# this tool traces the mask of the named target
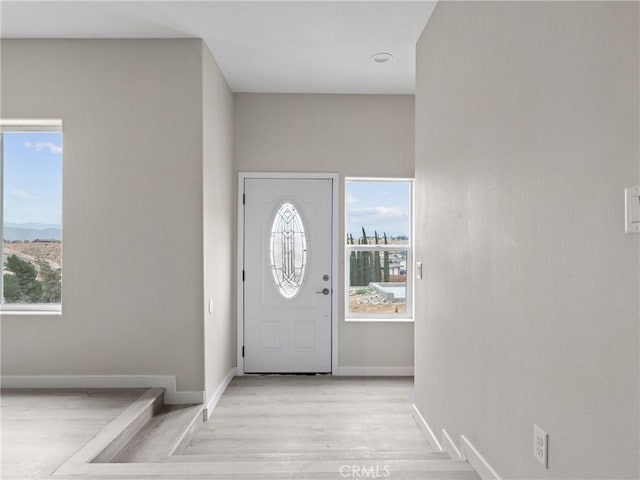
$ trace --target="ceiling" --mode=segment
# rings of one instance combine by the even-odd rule
[[[253,1],[55,1],[1,0],[0,5],[0,32],[4,38],[203,38],[214,55],[232,90],[236,92],[255,92],[411,94],[415,87],[415,44],[435,7],[437,1]],[[394,57],[386,63],[376,63],[369,58],[376,52],[390,52]]]

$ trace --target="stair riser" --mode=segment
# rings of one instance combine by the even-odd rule
[[[120,452],[151,419],[156,412],[164,405],[164,396],[160,395],[148,408],[146,408],[136,417],[114,438],[112,442],[93,459],[91,463],[108,463]]]

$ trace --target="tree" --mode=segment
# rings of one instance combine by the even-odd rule
[[[351,251],[350,256],[349,262],[350,268],[350,286],[358,285],[357,257],[357,256],[355,251]],[[353,237],[350,233],[347,238],[347,243],[354,246],[354,241]]]
[[[374,256],[372,276],[372,280],[379,283],[382,279],[382,270],[380,258],[380,252],[374,250],[373,254]],[[377,231],[374,231],[375,245],[379,245],[379,237]]]
[[[60,270],[51,268],[48,262],[43,259],[38,259],[38,263],[40,270],[40,277],[42,285],[42,295],[41,299],[43,303],[60,303],[61,299],[61,274]]]
[[[361,274],[360,281],[359,285],[367,286],[371,281],[371,259],[369,250],[360,252],[360,259],[361,263],[359,267]],[[362,235],[361,244],[368,245],[368,240],[366,232],[363,226],[362,229]]]
[[[37,273],[36,269],[30,262],[22,260],[15,255],[12,255],[7,258],[6,265],[7,270],[14,275],[8,273],[3,276],[5,282],[9,281],[9,293],[5,285],[4,295],[6,303],[37,303],[41,301],[42,293],[42,285],[37,279]],[[14,279],[8,279],[9,276],[14,276]]]
[[[18,303],[20,298],[20,290],[18,284],[17,277],[13,274],[9,273],[5,273],[3,276],[4,300],[8,303]]]
[[[367,286],[371,282],[390,282],[390,255],[387,249],[381,254],[378,250],[372,251],[363,251],[351,252],[349,261],[350,271],[350,286]],[[369,240],[363,226],[362,229],[362,237],[358,239],[358,245],[368,245]],[[374,237],[375,245],[380,245],[380,237],[377,231],[374,231]],[[353,245],[355,244],[353,236],[349,234],[347,237],[347,244]],[[383,241],[384,245],[388,245],[388,236],[383,232]]]
[[[356,267],[355,269],[357,273],[354,285],[360,285],[365,286],[372,282],[379,282],[383,280],[388,281],[389,275],[389,255],[388,250],[384,252],[383,257],[386,261],[385,265],[386,269],[382,265],[380,252],[376,250],[372,251],[362,251],[358,252],[355,261]],[[362,245],[369,245],[369,239],[363,226],[362,229],[362,235],[358,243]],[[380,237],[377,231],[374,231],[374,239],[375,245],[380,245]],[[386,233],[384,233],[384,243],[388,244]]]
[[[385,282],[389,282],[390,280],[390,264],[389,251],[385,249],[384,253],[383,274],[383,281]],[[388,241],[386,233],[384,233],[384,244],[387,245]]]

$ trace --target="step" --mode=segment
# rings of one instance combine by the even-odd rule
[[[203,405],[163,405],[155,414],[138,432],[109,462],[114,463],[142,463],[159,461],[181,451],[190,440],[195,431],[203,422]]]
[[[429,460],[386,460],[382,461],[368,460],[348,462],[320,460],[289,461],[268,463],[260,462],[183,462],[86,464],[77,468],[75,474],[81,476],[133,478],[147,478],[156,480],[182,478],[197,478],[203,480],[282,480],[286,479],[307,480],[323,480],[349,478],[345,473],[353,472],[350,478],[391,478],[395,480],[480,480],[480,478],[467,462],[447,459]],[[370,476],[372,467],[378,476]],[[358,469],[360,477],[356,477],[354,468]],[[361,475],[366,470],[368,477]],[[384,477],[387,470],[391,473]]]
[[[153,388],[147,390],[91,440],[63,464],[54,474],[59,475],[73,474],[79,469],[90,463],[98,464],[108,462],[122,450],[139,432],[162,406],[164,401],[164,389]]]
[[[243,452],[219,452],[207,454],[184,454],[176,455],[162,459],[161,462],[174,463],[200,463],[241,462],[246,463],[265,462],[272,463],[295,462],[338,461],[347,463],[358,462],[369,462],[374,461],[378,462],[407,459],[416,460],[451,460],[446,452],[386,451],[351,451],[335,450],[329,451],[325,449],[313,451],[295,451],[283,453]]]

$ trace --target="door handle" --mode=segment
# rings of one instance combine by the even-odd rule
[[[330,293],[330,289],[328,288],[324,288],[323,290],[316,292],[314,292],[318,294],[329,295]]]

